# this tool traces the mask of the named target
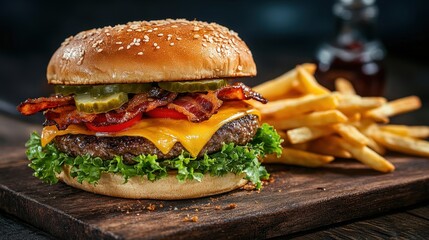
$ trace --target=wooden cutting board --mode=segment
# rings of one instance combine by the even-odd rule
[[[425,159],[406,156],[390,156],[389,160],[396,166],[396,171],[389,174],[378,173],[354,161],[337,161],[321,169],[310,169],[278,165],[268,166],[274,181],[269,183],[259,192],[255,191],[237,190],[230,193],[200,199],[176,201],[134,200],[121,199],[96,195],[69,187],[62,183],[51,185],[44,184],[32,176],[32,171],[28,167],[23,148],[3,147],[0,151],[0,208],[55,236],[66,239],[137,239],[157,239],[172,238],[176,239],[195,238],[267,238],[298,232],[383,212],[396,208],[410,205],[429,199],[429,159]]]

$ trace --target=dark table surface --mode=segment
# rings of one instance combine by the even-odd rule
[[[333,239],[356,238],[384,239],[388,238],[395,239],[429,239],[429,202],[422,202],[420,204],[386,213],[386,214],[356,220],[318,229],[311,229],[305,232],[298,233],[291,236],[287,236],[287,238],[306,239]],[[429,98],[428,94],[429,86],[429,69],[423,64],[409,62],[394,58],[388,60],[387,65],[389,73],[388,83],[386,91],[387,98],[392,99],[412,95],[417,95],[422,98],[423,108],[415,112],[394,118],[394,123],[419,124],[429,125]],[[38,229],[0,210],[0,239],[50,239],[54,237],[49,234]],[[0,145],[21,145],[25,142],[29,132],[40,129],[40,126],[33,123],[26,123],[21,121],[16,117],[10,117],[0,113]],[[274,77],[279,73],[262,73],[267,79]],[[296,63],[281,63],[286,66],[295,64]],[[9,131],[12,126],[15,131]]]

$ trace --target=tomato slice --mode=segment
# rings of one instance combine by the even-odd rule
[[[162,108],[159,107],[147,112],[146,111],[146,115],[152,118],[162,118],[181,119],[187,119],[187,116],[173,109],[163,108]]]
[[[88,129],[92,131],[99,132],[117,132],[123,130],[132,126],[142,119],[142,115],[141,113],[136,116],[128,121],[123,123],[110,125],[106,126],[98,126],[94,125],[91,123],[87,123],[85,124]]]

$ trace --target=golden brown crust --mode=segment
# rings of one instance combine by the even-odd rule
[[[186,80],[193,80],[232,77],[244,77],[256,75],[256,67],[249,49],[236,33],[218,24],[197,21],[180,20],[168,20],[133,22],[127,24],[85,31],[67,39],[51,58],[47,71],[47,79],[50,84],[68,84],[72,85],[81,84],[133,83]]]
[[[240,187],[246,184],[247,180],[243,179],[244,174],[238,175],[229,173],[221,177],[212,176],[205,174],[201,182],[194,180],[188,180],[181,184],[176,178],[175,174],[170,174],[166,177],[152,182],[145,177],[135,177],[131,178],[124,185],[124,178],[118,174],[103,173],[97,185],[93,185],[86,182],[80,183],[74,178],[70,177],[70,168],[63,165],[63,171],[57,176],[60,180],[73,187],[98,194],[124,198],[143,199],[174,200],[204,197],[231,191]]]

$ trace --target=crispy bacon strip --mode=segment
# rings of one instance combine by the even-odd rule
[[[63,106],[52,109],[47,110],[44,114],[46,119],[44,126],[51,125],[56,125],[59,130],[63,130],[67,128],[71,124],[76,124],[92,122],[96,118],[97,114],[88,114],[77,111],[75,105],[70,105],[66,106]]]
[[[147,93],[136,94],[128,103],[119,109],[115,110],[102,114],[97,114],[97,116],[91,123],[97,126],[104,126],[126,122],[141,113],[150,111],[158,107],[164,106],[171,102],[176,98],[178,94],[166,91],[159,88],[154,88]]]
[[[20,114],[27,115],[31,115],[36,113],[42,111],[53,108],[55,108],[68,105],[74,105],[74,100],[73,96],[53,96],[51,97],[42,97],[34,99],[28,99],[22,103],[17,107],[17,110],[22,113]]]
[[[168,104],[167,107],[175,110],[187,116],[189,121],[196,122],[200,122],[209,119],[212,115],[216,113],[222,104],[222,102],[217,96],[215,92],[208,92],[207,94],[201,93],[195,93],[183,95],[176,98],[173,102]]]
[[[75,106],[65,106],[47,110],[45,113],[46,120],[44,125],[56,125],[58,129],[62,130],[67,128],[71,124],[90,123],[97,126],[104,126],[126,122],[133,118],[140,113],[149,111],[161,106],[164,106],[171,102],[177,97],[177,93],[170,92],[157,88],[145,93],[137,94],[125,105],[118,109],[107,112],[108,113],[92,114],[84,113],[77,111]]]
[[[242,83],[236,83],[233,85],[224,87],[216,91],[210,91],[207,93],[192,93],[177,95],[179,94],[166,91],[160,88],[156,87],[145,93],[137,94],[127,103],[120,108],[106,113],[94,114],[83,113],[76,110],[73,97],[71,96],[64,97],[58,96],[46,98],[29,99],[19,105],[18,109],[22,114],[27,115],[33,114],[40,111],[45,111],[46,121],[44,125],[56,125],[58,129],[65,129],[71,124],[91,123],[97,126],[104,126],[126,122],[133,118],[138,114],[152,110],[158,107],[166,106],[171,109],[174,109],[186,115],[189,121],[196,122],[200,122],[208,119],[218,111],[223,101],[234,100],[243,100],[254,99],[263,103],[267,103],[267,100]]]
[[[239,82],[232,85],[217,90],[217,95],[219,99],[224,100],[246,100],[253,99],[258,101],[262,103],[267,103],[268,101],[260,94],[254,91],[249,87],[240,82]]]

